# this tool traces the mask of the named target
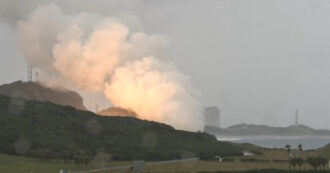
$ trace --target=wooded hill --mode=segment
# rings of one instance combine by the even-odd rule
[[[218,142],[214,136],[200,132],[191,132],[176,130],[172,127],[165,124],[149,121],[142,120],[132,117],[114,117],[100,116],[91,112],[78,110],[70,106],[57,105],[50,102],[44,102],[34,101],[0,95],[0,152],[8,154],[15,154],[27,156],[35,156],[35,153],[41,150],[53,153],[69,152],[72,158],[72,150],[83,150],[95,155],[99,152],[106,153],[112,156],[114,160],[131,160],[135,159],[154,160],[161,160],[178,159],[184,157],[199,157],[202,159],[207,159],[214,158],[215,155],[228,156],[241,155],[244,148],[242,145],[225,142]],[[50,153],[48,157],[54,157]]]

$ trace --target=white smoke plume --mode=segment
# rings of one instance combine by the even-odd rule
[[[153,120],[170,124],[183,129],[202,129],[201,111],[203,108],[197,97],[197,92],[191,85],[187,77],[175,69],[172,65],[163,63],[152,57],[145,57],[145,58],[128,63],[123,66],[116,68],[113,76],[110,82],[106,86],[105,93],[107,97],[112,103],[121,107],[133,110],[138,114],[140,118]]]
[[[53,82],[71,85],[84,90],[95,92],[103,92],[113,105],[132,110],[137,113],[139,118],[167,123],[178,129],[191,130],[201,130],[203,126],[202,114],[203,106],[199,98],[199,93],[191,84],[188,77],[179,72],[166,58],[167,42],[166,38],[160,35],[151,35],[141,32],[130,31],[129,26],[133,24],[129,20],[116,17],[109,17],[98,14],[81,13],[66,15],[57,5],[46,5],[39,7],[25,19],[18,23],[18,29],[22,51],[28,63],[42,70]]]

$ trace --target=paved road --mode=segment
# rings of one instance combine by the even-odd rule
[[[126,165],[128,166],[124,166],[112,167],[104,168],[88,170],[79,171],[75,172],[70,172],[73,173],[88,173],[101,171],[112,170],[125,169],[126,167],[126,169],[131,167],[131,165]],[[170,160],[166,161],[150,162],[145,164],[146,166],[149,165],[155,165],[164,164],[180,162],[195,161],[200,159],[198,158],[188,158],[190,159],[186,159]]]

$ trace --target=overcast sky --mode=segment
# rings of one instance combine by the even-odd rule
[[[139,27],[148,33],[158,33],[167,36],[170,42],[170,57],[177,65],[179,70],[189,76],[195,87],[199,89],[203,96],[203,101],[206,106],[217,106],[221,111],[221,126],[227,126],[239,123],[265,124],[275,126],[286,126],[294,123],[294,110],[299,108],[299,119],[301,123],[314,127],[330,129],[330,5],[330,1],[320,1],[316,0],[304,1],[300,0],[292,1],[237,0],[175,1],[133,1],[114,1],[102,0],[98,1],[86,0],[55,1],[27,0],[23,2],[16,0],[0,0],[0,84],[6,83],[25,78],[26,65],[17,45],[16,22],[21,19],[36,7],[41,2],[52,2],[71,12],[80,12],[84,11],[101,13],[107,15],[118,13],[131,14],[140,21]]]

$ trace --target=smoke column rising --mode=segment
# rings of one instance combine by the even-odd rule
[[[129,20],[121,20],[120,18],[103,16],[99,14],[93,14],[83,13],[71,15],[64,14],[62,10],[55,5],[44,5],[39,7],[25,19],[18,23],[18,29],[22,51],[28,63],[40,69],[48,76],[52,76],[49,82],[53,82],[72,85],[80,89],[93,92],[103,92],[113,105],[132,110],[137,113],[139,118],[167,123],[178,129],[191,130],[201,130],[203,126],[202,114],[204,109],[199,97],[199,93],[191,84],[188,77],[179,72],[166,58],[167,39],[159,35],[151,35],[141,32],[132,32],[129,28]]]

